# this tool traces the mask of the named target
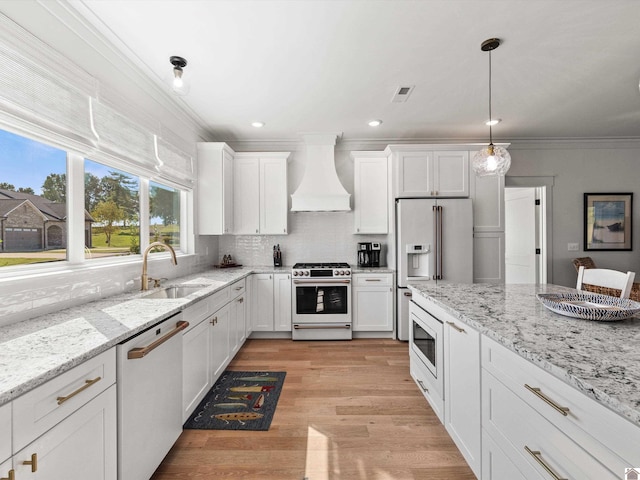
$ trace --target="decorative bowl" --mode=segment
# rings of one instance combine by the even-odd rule
[[[547,308],[552,311],[559,314],[576,318],[598,321],[616,321],[626,319],[634,316],[640,314],[640,302],[605,295],[590,293],[559,293],[555,294],[551,293],[543,294],[537,294],[538,300]]]

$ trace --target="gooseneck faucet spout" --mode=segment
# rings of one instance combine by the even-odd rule
[[[141,290],[144,291],[148,290],[147,260],[150,250],[157,247],[160,248],[168,249],[171,255],[173,264],[177,266],[177,259],[175,251],[170,245],[164,243],[158,242],[153,242],[146,248],[143,254],[142,272],[141,279]]]

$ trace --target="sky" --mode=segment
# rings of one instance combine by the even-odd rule
[[[31,187],[36,195],[40,195],[42,191],[42,186],[47,176],[53,173],[62,174],[66,173],[66,152],[62,150],[41,143],[0,129],[0,183],[6,182],[12,184],[17,188],[24,187]],[[119,170],[91,161],[85,161],[85,171],[93,174],[99,178],[106,176],[110,172]]]

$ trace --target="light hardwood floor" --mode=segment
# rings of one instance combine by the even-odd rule
[[[231,370],[287,371],[287,375],[270,430],[265,432],[185,430],[151,480],[209,479],[286,480],[469,480],[476,478],[409,375],[408,343],[384,339],[359,339],[348,342],[295,342],[288,340],[248,340],[230,366]]]

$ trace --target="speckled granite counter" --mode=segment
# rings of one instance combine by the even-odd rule
[[[201,299],[252,273],[290,273],[291,267],[253,266],[227,269],[217,269],[167,281],[165,286],[184,283],[203,285],[203,288],[183,298],[175,299],[146,299],[141,297],[150,292],[132,292],[114,296],[0,328],[0,406],[28,391],[172,315]]]
[[[640,319],[635,318],[617,322],[598,322],[577,319],[560,315],[546,309],[536,298],[536,293],[553,293],[576,291],[570,288],[551,285],[494,285],[484,284],[462,285],[437,285],[415,282],[409,285],[413,292],[428,297],[456,318],[475,328],[485,335],[495,340],[636,424],[640,426]]]

